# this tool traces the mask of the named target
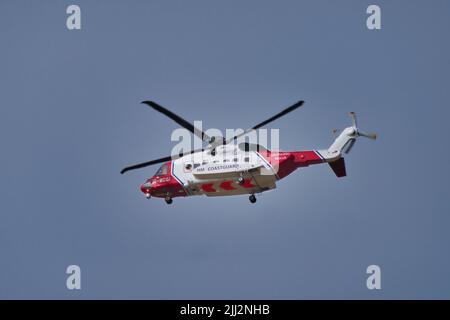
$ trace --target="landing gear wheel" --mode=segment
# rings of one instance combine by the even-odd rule
[[[165,198],[166,203],[168,204],[172,204],[173,201],[172,198]]]
[[[255,194],[254,196],[253,194],[249,196],[249,200],[251,203],[255,203],[257,199],[256,200]]]

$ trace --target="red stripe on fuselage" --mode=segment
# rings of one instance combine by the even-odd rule
[[[203,184],[201,185],[201,189],[205,192],[216,192],[216,191],[213,186],[213,183],[209,183],[207,184]]]
[[[314,164],[322,163],[325,161],[314,151],[309,151],[287,152],[273,152],[268,150],[266,151],[261,151],[260,153],[269,163],[276,172],[279,178],[283,178],[288,175],[294,171],[299,167],[305,167]]]
[[[244,181],[242,185],[242,187],[247,188],[252,188],[256,186],[252,184],[251,181],[253,179],[244,179]]]
[[[236,188],[231,185],[234,182],[232,181],[225,181],[220,184],[220,188],[222,188],[224,190],[235,190]]]

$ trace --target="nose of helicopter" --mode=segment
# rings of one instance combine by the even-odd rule
[[[149,195],[151,190],[151,182],[149,181],[147,181],[141,185],[140,188],[140,189],[144,194]]]

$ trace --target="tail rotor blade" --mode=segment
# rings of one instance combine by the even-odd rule
[[[352,126],[355,128],[357,128],[357,123],[356,114],[354,112],[350,112],[349,114],[351,118],[352,122]]]
[[[358,131],[358,135],[363,136],[369,138],[373,140],[376,140],[377,138],[377,134],[375,133],[367,133],[360,131]]]

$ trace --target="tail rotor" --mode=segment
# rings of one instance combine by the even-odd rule
[[[352,132],[351,133],[352,137],[349,141],[344,152],[347,154],[351,151],[356,141],[357,136],[358,137],[365,137],[374,140],[378,139],[377,138],[377,134],[375,133],[367,133],[360,130],[359,129],[357,125],[357,120],[356,115],[354,112],[350,112],[349,114],[351,118],[352,123],[352,127],[350,128],[354,131]]]
[[[345,164],[344,160],[343,153],[347,154],[350,153],[353,148],[356,141],[359,137],[365,137],[374,140],[377,138],[377,134],[373,133],[367,133],[359,130],[356,116],[354,112],[350,112],[351,122],[352,120],[352,125],[341,130],[333,130],[334,135],[335,133],[340,132],[339,136],[335,139],[331,146],[326,150],[319,150],[321,155],[324,155],[324,158],[329,164],[333,170],[337,177],[342,177],[346,175]]]

